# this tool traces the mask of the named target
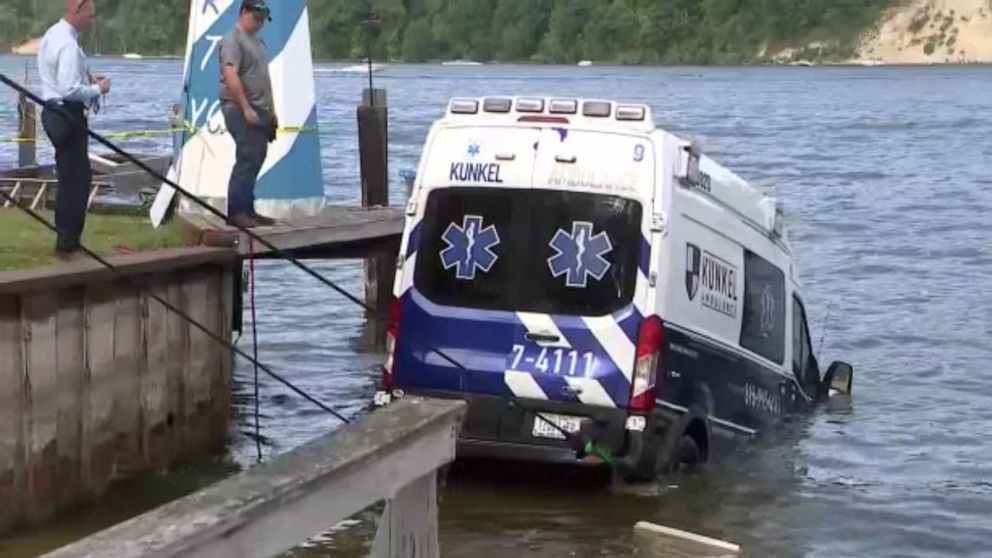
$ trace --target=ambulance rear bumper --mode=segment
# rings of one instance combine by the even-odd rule
[[[603,460],[594,455],[585,455],[582,451],[585,440],[593,440],[597,448],[605,451],[621,471],[639,461],[643,447],[642,432],[635,428],[644,421],[632,420],[626,409],[597,407],[578,403],[570,403],[429,390],[405,389],[405,394],[445,399],[462,399],[468,403],[468,412],[459,435],[456,458],[478,460],[482,459],[505,460],[586,467],[603,465]],[[555,429],[548,427],[541,417],[556,420],[563,417],[568,431],[574,430],[576,422],[584,423],[581,432],[576,432],[567,438]],[[379,393],[376,398],[380,404],[392,399],[384,393]]]

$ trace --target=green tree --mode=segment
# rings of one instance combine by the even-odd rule
[[[374,57],[415,61],[458,58],[485,60],[570,62],[585,58],[603,61],[695,63],[749,61],[765,50],[771,54],[787,46],[801,47],[815,41],[830,45],[819,55],[845,57],[859,33],[876,22],[882,10],[896,0],[308,0],[314,56],[319,58],[348,59],[364,58],[370,45]],[[86,49],[106,54],[131,51],[147,54],[182,54],[187,32],[189,0],[99,0],[97,27],[83,37]],[[62,2],[55,0],[0,0],[0,42],[5,49],[42,34],[60,15]],[[373,10],[381,16],[381,25],[371,33],[364,23]]]
[[[402,54],[404,59],[413,62],[421,62],[429,60],[433,55],[433,40],[430,24],[424,19],[417,19],[406,28],[403,39],[403,43]]]

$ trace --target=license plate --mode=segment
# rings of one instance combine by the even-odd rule
[[[559,430],[547,422],[551,421],[563,430],[572,434],[577,433],[580,428],[582,419],[578,417],[541,413],[540,416],[535,416],[532,434],[535,437],[547,438],[565,440],[566,436]]]

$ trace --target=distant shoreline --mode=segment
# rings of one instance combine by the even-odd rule
[[[779,62],[762,60],[735,64],[713,63],[644,63],[598,62],[582,69],[586,71],[597,68],[614,67],[677,68],[686,67],[717,68],[782,67],[792,67],[801,68],[806,67],[877,68],[896,67],[905,68],[928,67],[979,67],[992,66],[992,61],[938,62],[883,62],[874,66],[852,61],[838,61],[812,62],[807,65],[797,62]],[[478,66],[464,66],[475,68],[490,66],[518,66],[579,67],[571,62],[498,61],[483,62]],[[90,54],[92,58],[103,60],[128,60],[134,62],[164,60],[184,60],[182,55],[143,55],[137,59],[129,59],[123,54]],[[441,66],[444,60],[417,62],[375,60],[373,63],[402,66]],[[366,60],[332,59],[324,59],[316,58],[312,61],[316,64],[365,64]],[[11,58],[33,58],[37,55],[10,52],[0,56]],[[458,68],[462,66],[451,66]]]

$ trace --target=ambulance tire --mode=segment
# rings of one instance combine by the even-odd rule
[[[691,474],[697,471],[707,460],[707,450],[709,434],[705,421],[698,413],[693,413],[683,418],[671,431],[669,439],[662,446],[657,457],[655,471],[658,478],[674,474]]]
[[[692,436],[684,434],[680,439],[672,460],[667,466],[667,472],[670,474],[675,473],[684,474],[696,472],[702,464],[704,458],[701,450]]]
[[[680,430],[671,430],[661,435],[655,435],[646,437],[644,449],[633,471],[628,471],[624,476],[625,481],[631,483],[651,483],[675,473],[685,474],[694,472],[706,461],[706,455],[692,435],[684,427]]]

